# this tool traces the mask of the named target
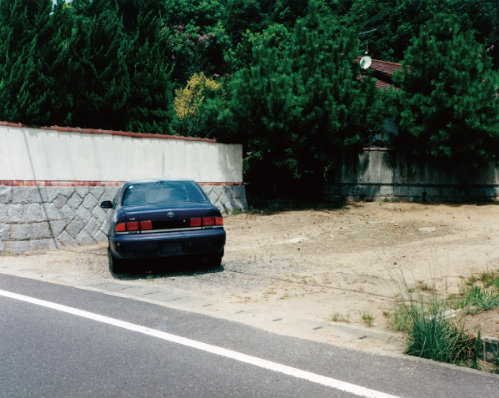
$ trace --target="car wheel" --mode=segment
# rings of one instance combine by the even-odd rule
[[[124,273],[128,271],[128,262],[125,260],[119,259],[114,256],[112,254],[110,249],[108,247],[109,268],[112,273]]]
[[[211,268],[215,268],[220,266],[222,262],[223,254],[222,255],[218,254],[214,254],[207,257],[208,262],[208,266]]]

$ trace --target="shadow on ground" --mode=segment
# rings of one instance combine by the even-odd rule
[[[194,259],[188,258],[159,258],[157,259],[144,259],[131,261],[129,265],[129,271],[126,273],[112,273],[113,277],[120,280],[136,280],[145,279],[164,278],[182,276],[196,276],[204,274],[211,274],[223,272],[225,270],[223,265],[215,267],[210,267],[207,260],[198,258]]]
[[[293,199],[285,200],[262,200],[254,199],[250,201],[250,209],[249,213],[255,213],[267,215],[274,215],[282,212],[305,211],[324,211],[347,210],[360,208],[364,208],[364,202],[349,202],[345,201],[337,202],[328,202],[312,200],[297,200]],[[438,206],[443,205],[455,208],[472,205],[479,206],[499,205],[499,202],[491,201],[477,201],[470,200],[457,203],[455,202],[445,202],[427,201],[423,203],[419,203],[426,206]],[[384,204],[390,203],[396,206],[399,203],[417,203],[419,202],[391,202],[377,201],[377,203]]]
[[[298,200],[290,199],[288,200],[254,200],[250,201],[250,213],[261,213],[267,215],[277,214],[281,212],[300,211],[304,211],[308,210],[313,211],[331,211],[345,209],[346,205],[346,202],[328,202],[309,200]],[[352,203],[348,204],[352,206]]]

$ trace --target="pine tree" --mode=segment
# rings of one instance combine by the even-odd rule
[[[174,116],[172,87],[170,81],[172,66],[167,59],[167,54],[171,53],[167,43],[168,31],[164,30],[160,18],[160,11],[163,3],[159,0],[136,0],[135,5],[139,12],[135,24],[135,30],[130,32],[130,36],[126,45],[126,63],[130,79],[130,94],[127,98],[126,104],[127,114],[127,130],[146,133],[165,134],[171,134],[171,122]]]
[[[77,15],[70,44],[71,50],[71,61],[69,65],[69,73],[71,77],[71,90],[74,94],[73,121],[75,126],[120,130],[126,129],[127,117],[125,105],[130,92],[129,78],[125,62],[125,55],[122,49],[123,35],[123,26],[117,14],[117,9],[108,7],[108,0],[79,0],[72,3]]]
[[[433,21],[422,28],[419,36],[408,49],[403,62],[403,71],[394,75],[394,81],[401,87],[395,94],[395,121],[398,125],[399,134],[396,143],[416,155],[433,157],[466,168],[479,166],[496,159],[499,152],[499,108],[498,98],[499,80],[496,72],[491,71],[491,60],[483,52],[470,33],[461,34],[457,25],[452,25],[444,16],[437,16]]]
[[[59,0],[54,8],[52,0],[2,0],[0,10],[0,119],[28,124],[70,124],[69,105],[71,101],[66,88],[59,84],[60,78],[65,72],[68,53],[65,41],[71,29],[71,16],[63,0]]]
[[[289,50],[283,53],[261,46],[253,50],[253,63],[249,68],[238,73],[231,84],[232,98],[225,116],[234,133],[231,139],[238,139],[246,144],[255,163],[253,169],[263,177],[275,180],[272,170],[290,178],[299,178],[304,171],[313,171],[317,163],[316,155],[321,148],[332,150],[338,148],[362,146],[366,126],[381,124],[381,116],[379,99],[374,80],[366,77],[362,82],[356,80],[360,73],[358,65],[354,63],[358,44],[352,32],[345,32],[335,40],[331,40],[327,35],[321,32],[316,4],[311,2],[309,15],[296,23]]]
[[[264,16],[260,8],[259,1],[255,0],[229,0],[226,5],[224,26],[230,38],[232,39],[233,43],[240,43],[242,36],[248,29],[252,32],[260,32],[264,26]]]

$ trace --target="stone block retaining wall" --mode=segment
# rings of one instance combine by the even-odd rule
[[[214,139],[151,134],[144,132],[127,132],[85,128],[52,126],[40,127],[0,121],[0,252],[18,252],[106,241],[106,228],[107,212],[100,208],[101,201],[113,199],[124,181],[154,178],[185,178],[198,181],[214,204],[225,214],[230,214],[236,208],[246,211],[248,207],[243,182],[242,144],[217,143]]]
[[[16,186],[0,185],[0,252],[19,252],[95,243],[106,241],[106,226],[107,212],[99,206],[101,202],[107,200],[113,200],[120,187],[116,184],[105,186]],[[213,185],[207,184],[201,186],[209,197],[213,204],[217,206],[223,214],[231,214],[235,208],[246,212],[248,208],[244,186],[240,185]]]

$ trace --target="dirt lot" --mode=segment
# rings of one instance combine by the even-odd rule
[[[60,284],[79,278],[126,281],[172,291],[183,291],[195,296],[215,300],[217,304],[197,311],[232,320],[238,312],[275,314],[274,319],[246,318],[240,321],[280,333],[378,351],[402,351],[401,336],[391,332],[387,318],[382,314],[391,308],[398,291],[391,278],[403,274],[410,286],[425,295],[433,294],[420,288],[435,285],[438,292],[445,296],[457,292],[463,277],[480,270],[499,270],[499,205],[452,205],[373,202],[348,204],[340,209],[289,210],[282,207],[249,214],[234,215],[226,218],[227,243],[223,266],[215,270],[205,270],[194,264],[186,271],[161,269],[146,262],[137,263],[142,272],[131,275],[110,275],[107,265],[106,244],[19,255],[0,256],[0,263],[35,268],[42,271],[61,274]],[[493,310],[469,319],[469,330],[482,330],[482,335],[499,337],[499,311]],[[373,340],[350,336],[347,331],[381,331],[387,337]],[[329,329],[318,326],[305,333],[292,319],[316,321],[334,327]],[[364,314],[374,316],[371,329],[362,318]],[[337,331],[343,326],[347,333]]]

